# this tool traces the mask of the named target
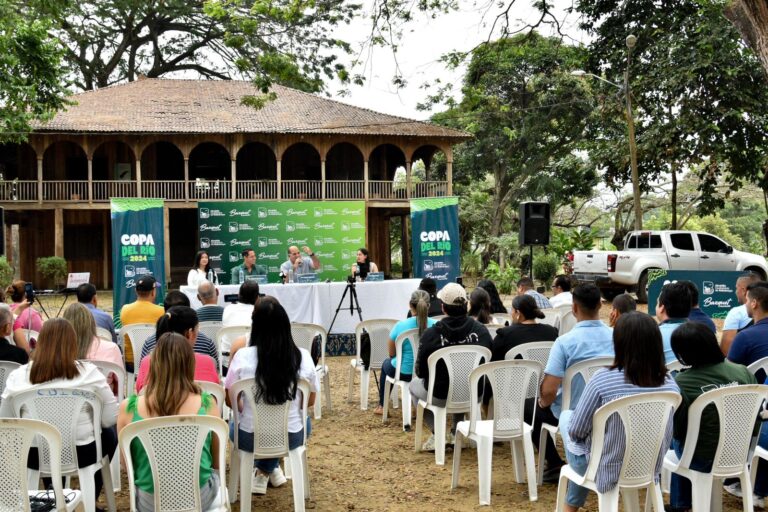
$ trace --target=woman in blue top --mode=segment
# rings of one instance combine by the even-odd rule
[[[390,340],[388,345],[390,357],[384,360],[382,364],[379,391],[379,404],[374,410],[374,414],[383,415],[384,389],[387,376],[394,377],[399,363],[400,365],[400,378],[404,381],[410,381],[413,373],[414,355],[410,343],[404,343],[402,350],[402,361],[397,362],[395,341],[400,334],[406,330],[418,328],[419,336],[429,327],[435,324],[436,320],[428,317],[430,302],[430,296],[426,291],[417,290],[412,293],[409,302],[410,312],[412,316],[395,324],[390,333]]]

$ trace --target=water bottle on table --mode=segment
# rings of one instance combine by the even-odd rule
[[[243,268],[241,267],[239,270],[239,275],[238,280],[239,278],[239,284],[243,284],[245,280],[245,276]]]

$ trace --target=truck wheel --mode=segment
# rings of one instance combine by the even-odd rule
[[[647,271],[643,271],[641,275],[638,282],[636,294],[637,295],[638,303],[645,304],[648,302],[647,286],[648,276]]]
[[[621,294],[625,293],[625,290],[620,288],[604,288],[600,290],[602,295],[603,299],[610,303],[612,302],[614,298]]]

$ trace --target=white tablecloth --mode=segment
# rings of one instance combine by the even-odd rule
[[[318,282],[319,283],[272,284],[260,285],[260,292],[277,298],[286,309],[292,322],[314,323],[329,328],[347,286],[346,282],[334,282],[330,283]],[[355,288],[362,314],[363,320],[381,318],[404,319],[408,311],[408,301],[412,292],[418,288],[420,279],[404,279],[378,282],[356,283]],[[359,319],[356,309],[351,316],[349,310],[351,293],[347,293],[332,329],[332,333],[353,333]],[[219,285],[219,305],[226,306],[223,296],[238,293],[239,285]],[[194,309],[202,306],[197,297],[197,291],[195,287],[182,286],[180,290],[188,296]]]

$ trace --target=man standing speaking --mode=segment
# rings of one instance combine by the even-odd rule
[[[281,265],[280,270],[282,275],[287,276],[289,271],[293,271],[294,275],[313,273],[317,271],[321,265],[319,260],[315,253],[307,246],[303,246],[302,250],[308,257],[302,258],[298,246],[290,246],[288,249],[288,260]]]

